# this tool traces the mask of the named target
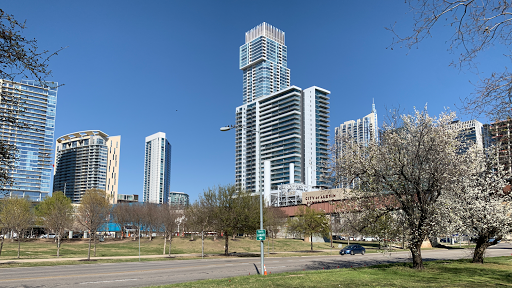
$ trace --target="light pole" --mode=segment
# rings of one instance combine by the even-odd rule
[[[220,128],[220,131],[228,131],[232,129],[245,129],[258,134],[258,141],[260,137],[260,131],[249,128],[243,125],[231,125],[229,126],[225,126]],[[260,191],[256,191],[257,193],[259,192],[260,196],[260,230],[263,230],[263,192],[260,187],[260,183],[259,182],[258,184],[258,188]],[[260,240],[260,254],[261,262],[260,275],[264,275],[264,241]],[[258,155],[256,163],[256,170],[260,175],[260,165],[261,149],[258,149]]]

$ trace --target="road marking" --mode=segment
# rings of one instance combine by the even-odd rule
[[[131,281],[140,280],[138,279],[121,279],[117,280],[110,280],[102,281],[88,282],[78,283],[81,284],[92,284],[103,283],[116,282]]]

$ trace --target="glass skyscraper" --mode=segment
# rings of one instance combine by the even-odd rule
[[[50,87],[33,80],[21,80],[21,82],[16,82],[0,79],[0,87],[2,95],[10,95],[21,98],[25,111],[19,116],[20,120],[28,124],[31,129],[23,130],[18,130],[3,122],[0,128],[0,135],[1,139],[11,144],[15,144],[18,150],[18,159],[14,170],[10,171],[9,175],[13,178],[14,184],[9,187],[2,187],[4,191],[4,195],[11,196],[27,197],[33,201],[41,201],[50,191],[50,186],[52,163],[52,149],[54,137],[57,95],[57,83],[52,82]],[[4,103],[1,108],[5,108]]]
[[[159,132],[145,138],[145,154],[143,202],[158,203],[158,204],[167,203],[169,199],[171,168],[171,146],[166,137],[166,133]]]
[[[282,31],[264,22],[249,31],[245,35],[245,44],[240,47],[240,68],[243,72],[243,103],[245,104],[253,101],[260,97],[272,94],[290,86],[290,71],[287,67],[287,48],[285,45],[285,33]]]

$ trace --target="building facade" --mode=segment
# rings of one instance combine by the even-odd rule
[[[275,190],[281,184],[302,183],[312,186],[328,186],[325,176],[327,175],[326,164],[328,160],[329,115],[329,91],[318,87],[313,87],[303,90],[296,86],[292,86],[279,92],[259,98],[252,102],[236,108],[236,123],[238,127],[246,127],[236,130],[236,165],[235,180],[236,184],[250,191],[257,192],[264,188],[263,173],[263,161],[270,161],[271,179],[270,188]]]
[[[371,113],[362,118],[355,120],[350,120],[345,122],[338,127],[335,128],[335,136],[337,143],[337,147],[342,147],[342,143],[343,139],[349,139],[354,141],[362,145],[366,146],[372,141],[378,141],[378,131],[377,112],[375,108],[375,104],[373,102]]]
[[[480,149],[484,149],[489,147],[491,143],[491,133],[488,125],[485,125],[480,122],[476,120],[462,121],[457,120],[450,123],[450,128],[458,131],[458,136],[461,141],[465,147],[466,151],[472,144],[476,145]]]
[[[159,132],[145,138],[144,188],[143,189],[143,202],[158,203],[158,204],[167,203],[169,199],[171,170],[171,146],[166,137],[166,133]]]
[[[494,142],[498,149],[499,164],[504,165],[505,170],[512,172],[512,119],[507,119],[509,120],[500,121],[493,123],[490,128],[491,134]]]
[[[171,191],[169,195],[169,205],[182,206],[189,206],[190,203],[189,196],[188,194],[181,192]]]
[[[50,193],[52,147],[54,140],[54,135],[58,84],[52,82],[50,87],[31,80],[23,80],[16,82],[0,79],[0,92],[3,97],[21,101],[21,108],[26,110],[15,116],[20,121],[28,124],[30,128],[24,130],[17,129],[4,122],[0,128],[0,136],[2,140],[15,145],[18,150],[15,169],[8,171],[14,182],[13,186],[2,187],[2,195],[23,197],[27,197],[32,201],[40,201]],[[0,103],[0,110],[9,109],[4,103]]]
[[[342,157],[344,141],[354,141],[354,142],[367,147],[372,142],[376,142],[379,140],[379,136],[377,114],[374,103],[372,103],[372,108],[371,113],[362,118],[355,120],[350,120],[345,122],[338,127],[335,128],[335,148],[336,158]],[[356,182],[352,181],[347,181],[343,180],[338,184],[338,188],[353,188]]]
[[[61,191],[75,203],[80,203],[82,196],[86,190],[93,189],[98,189],[105,190],[111,203],[117,203],[118,195],[119,170],[120,152],[120,144],[121,136],[109,136],[101,131],[97,130],[89,130],[72,133],[59,137],[56,142],[56,146],[53,191]]]
[[[245,35],[245,44],[240,47],[240,53],[239,66],[243,73],[243,104],[249,103],[259,98],[279,91],[290,86],[290,71],[287,67],[287,48],[285,45],[285,33],[282,31],[264,22],[249,31]]]
[[[330,186],[326,180],[328,155],[329,119],[329,91],[315,86],[303,90],[296,86],[290,86],[290,72],[287,66],[287,48],[284,41],[284,32],[271,26],[265,22],[246,33],[245,44],[240,47],[240,68],[243,72],[243,105],[236,108],[236,148],[235,183],[244,189],[254,192],[260,192],[266,186],[275,191],[280,185],[303,183],[309,187]],[[267,160],[270,164],[267,170],[270,170],[270,183],[264,183],[264,164]],[[267,188],[266,201],[270,201],[270,194]]]

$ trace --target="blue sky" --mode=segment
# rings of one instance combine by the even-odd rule
[[[206,187],[234,183],[234,132],[220,132],[218,128],[235,122],[235,108],[242,104],[242,73],[238,67],[239,48],[244,42],[244,33],[263,21],[285,31],[288,50],[288,66],[291,70],[291,84],[304,88],[315,85],[331,91],[331,131],[345,121],[360,118],[370,113],[373,98],[381,121],[389,109],[397,107],[410,111],[415,107],[422,108],[427,102],[430,114],[437,115],[447,107],[456,111],[461,99],[470,94],[475,87],[469,82],[478,80],[477,75],[447,66],[454,56],[447,52],[450,31],[441,25],[433,31],[433,38],[427,39],[416,49],[385,49],[392,43],[392,34],[383,28],[394,24],[404,35],[411,30],[411,15],[403,1],[273,1],[4,1],[1,8],[19,20],[27,20],[26,37],[37,39],[40,48],[54,51],[62,47],[68,47],[51,59],[50,67],[53,71],[53,80],[65,85],[59,88],[55,137],[82,130],[97,129],[111,135],[121,135],[119,194],[142,194],[143,182],[144,138],[156,132],[165,132],[172,146],[171,190],[188,193],[193,201]],[[480,71],[486,75],[492,71],[502,69],[501,53],[490,51],[480,56]],[[469,120],[468,116],[461,115],[461,120]]]

